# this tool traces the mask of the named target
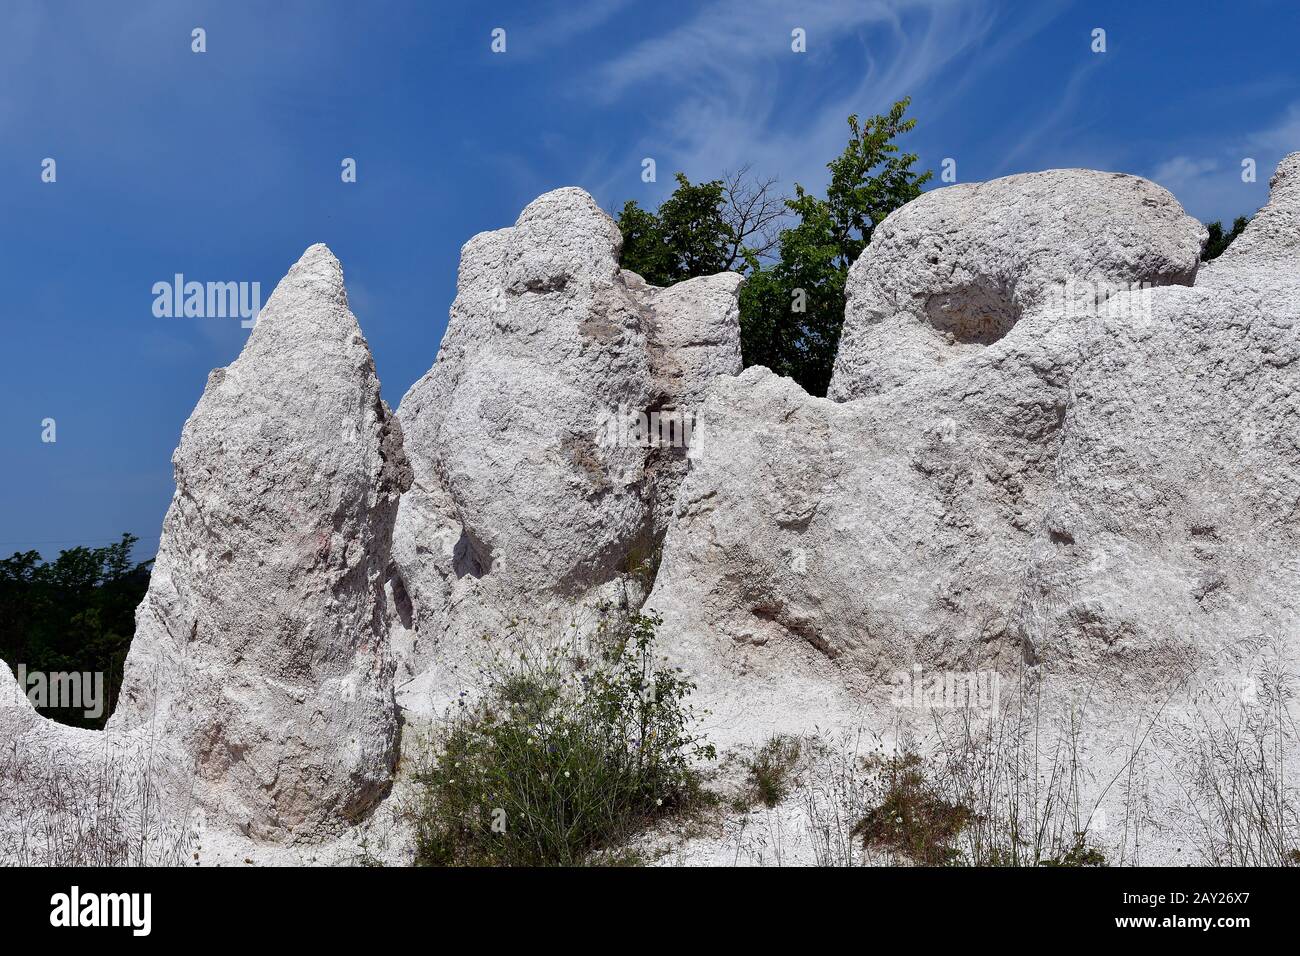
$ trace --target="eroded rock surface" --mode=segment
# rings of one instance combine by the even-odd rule
[[[371,354],[348,305],[339,263],[324,245],[312,246],[276,287],[237,361],[212,373],[173,458],[176,486],[146,598],[140,608],[120,702],[107,732],[148,734],[171,750],[166,759],[181,786],[193,786],[197,803],[251,835],[269,838],[333,829],[365,812],[386,790],[395,761],[397,730],[384,584],[398,497],[411,481],[399,427],[382,401]]]
[[[888,692],[891,675],[914,668],[960,671],[1033,669],[1102,688],[1165,688],[1174,676],[1233,654],[1226,645],[1296,633],[1300,464],[1295,395],[1300,392],[1300,277],[1277,263],[1294,261],[1295,155],[1284,163],[1249,241],[1212,271],[1213,281],[1191,287],[1200,228],[1152,183],[1077,172],[1002,179],[956,223],[927,218],[951,189],[928,195],[889,218],[879,259],[869,252],[851,272],[849,296],[859,323],[835,372],[841,404],[807,396],[791,382],[758,367],[712,385],[702,413],[706,444],[681,489],[650,606],[663,612],[674,654],[698,677],[724,735],[832,724]],[[986,344],[951,353],[924,317],[925,289],[951,303],[972,276],[995,276],[1007,289],[1019,319]],[[1007,227],[1040,205],[1049,221],[1062,210],[1041,188],[1051,183],[1075,195],[1083,182],[1108,196],[1115,182],[1132,203],[1104,203],[1096,218],[1062,228],[1066,248],[1043,250],[1043,232]],[[1100,306],[1050,299],[1049,285],[1095,281],[1177,283],[1111,294]],[[937,245],[955,229],[961,245]]]
[[[706,381],[740,371],[736,275],[712,276],[660,290],[617,267],[621,238],[613,221],[580,189],[566,188],[543,195],[525,209],[514,227],[478,235],[463,247],[456,301],[437,363],[405,396],[398,409],[415,471],[414,489],[402,499],[395,544],[394,601],[407,609],[408,678],[428,674],[445,698],[460,683],[466,645],[488,633],[499,633],[516,616],[537,620],[586,604],[640,604],[642,569],[651,564],[686,464],[687,442],[669,426],[664,444],[636,429],[616,427],[642,415],[681,423],[692,417]]]
[[[194,807],[253,841],[310,842],[335,835],[371,810],[391,785],[398,741],[398,705],[437,712],[474,678],[480,638],[604,605],[662,612],[661,645],[696,683],[714,743],[758,742],[774,732],[877,727],[899,713],[886,701],[897,673],[997,671],[1101,698],[1113,720],[1087,745],[1114,756],[1130,728],[1129,709],[1155,700],[1202,665],[1229,670],[1267,642],[1293,645],[1300,611],[1300,166],[1300,152],[1278,167],[1269,204],[1217,262],[1197,273],[1202,230],[1160,187],[1134,177],[1067,169],[933,191],[889,217],[849,276],[849,314],[829,400],[759,367],[741,372],[735,274],[714,275],[660,290],[618,267],[618,229],[583,190],[561,188],[529,204],[513,227],[477,235],[464,246],[450,324],[435,365],[390,415],[331,253],[312,246],[275,290],[238,361],[213,373],[174,456],[177,488],[131,651],[121,702],[105,734],[60,727],[38,716],[0,665],[0,786],[16,759],[37,788],[40,767],[125,768],[159,785],[172,810]],[[15,833],[6,812],[0,800],[0,839]],[[1104,758],[1092,767],[1099,780],[1118,768]]]
[[[1120,298],[1131,306],[1099,324],[1088,355],[1072,377],[1053,489],[1028,574],[1024,626],[1031,653],[1045,660],[1067,661],[1083,670],[1122,660],[1127,675],[1155,682],[1180,660],[1229,657],[1238,643],[1294,638],[1300,613],[1297,510],[1300,506],[1300,196],[1300,153],[1282,162],[1272,184],[1270,201],[1229,249],[1191,288],[1169,288]]]
[[[852,266],[848,283],[845,323],[828,396],[841,402],[887,390],[935,368],[958,362],[995,343],[1019,325],[1053,321],[1065,297],[1078,306],[1083,299],[1136,285],[1192,284],[1206,232],[1163,187],[1135,176],[1080,169],[1067,169],[1017,175],[982,183],[960,184],[930,191],[888,216],[876,230],[869,250]]]

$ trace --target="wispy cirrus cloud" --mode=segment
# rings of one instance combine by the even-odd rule
[[[847,115],[879,113],[901,97],[918,93],[988,38],[997,14],[991,4],[947,0],[839,0],[801,9],[777,0],[718,0],[669,30],[620,53],[596,67],[590,90],[608,104],[643,103],[654,118],[633,151],[655,157],[662,168],[682,169],[697,178],[750,163],[765,172],[816,186],[824,176],[825,160],[843,148]],[[808,53],[797,55],[791,52],[791,31],[797,27],[806,31]],[[608,189],[626,178],[626,161],[602,183]],[[848,78],[827,86],[827,77]]]
[[[1066,125],[1077,120],[1080,102],[1084,95],[1089,81],[1102,67],[1105,59],[1095,55],[1073,70],[1066,81],[1054,108],[1035,122],[1004,155],[996,172],[1003,173],[1018,169],[1024,157],[1039,148],[1050,137],[1059,137]]]
[[[557,4],[543,14],[525,23],[517,30],[511,27],[515,41],[511,46],[512,52],[519,57],[529,58],[552,51],[556,48],[568,44],[604,24],[629,7],[631,0],[586,0],[581,4],[575,5],[567,3]]]
[[[1273,124],[1248,136],[1246,142],[1249,147],[1258,150],[1270,150],[1279,154],[1278,159],[1289,153],[1300,149],[1300,102],[1294,102]]]
[[[907,42],[904,19],[921,13],[956,34],[980,22],[980,34],[988,25],[987,4],[949,0],[836,0],[800,8],[782,0],[717,0],[671,30],[633,46],[600,66],[598,90],[607,100],[620,97],[635,85],[650,83],[696,89],[700,92],[731,92],[751,85],[754,71],[791,57],[791,30],[801,28],[807,35],[808,57],[815,60],[827,56],[835,45],[854,35],[864,42],[864,52],[873,59]],[[712,80],[711,87],[700,88],[700,80]]]
[[[1220,169],[1220,162],[1216,159],[1198,159],[1187,156],[1180,155],[1160,163],[1153,171],[1150,178],[1175,193],[1197,179]]]

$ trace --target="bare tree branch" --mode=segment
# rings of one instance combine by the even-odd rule
[[[746,164],[735,171],[725,171],[723,175],[724,218],[731,230],[732,235],[727,253],[725,268],[730,271],[743,263],[746,251],[752,252],[761,259],[770,257],[777,247],[784,219],[788,212],[784,197],[777,192],[778,178],[759,179],[752,173],[751,164]]]

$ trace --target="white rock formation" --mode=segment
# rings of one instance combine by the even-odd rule
[[[173,458],[176,484],[146,599],[140,608],[120,702],[107,732],[154,736],[169,751],[163,763],[216,818],[260,839],[327,833],[368,810],[386,791],[395,762],[397,726],[384,585],[398,496],[411,482],[399,427],[382,401],[371,354],[348,305],[339,263],[324,245],[310,248],[275,289],[237,361],[212,373]]]
[[[1300,153],[1292,153],[1282,160],[1270,182],[1270,201],[1251,221],[1246,229],[1206,271],[1210,276],[1248,271],[1277,270],[1277,281],[1286,284],[1294,283],[1296,266],[1300,258]],[[1201,276],[1197,285],[1205,284]]]
[[[18,684],[8,666],[0,668],[0,721],[4,721],[3,728],[5,739],[16,738],[35,720],[36,714],[29,701]]]
[[[1206,232],[1163,187],[1134,176],[1078,168],[1017,175],[982,183],[960,184],[930,191],[888,216],[874,232],[869,253],[860,257],[849,273],[845,322],[828,397],[843,401],[886,390],[934,368],[957,362],[1000,340],[1019,324],[1037,323],[1039,313],[1053,314],[1067,295],[1074,303],[1136,284],[1191,284]]]
[[[697,683],[715,744],[756,743],[771,732],[883,726],[899,715],[888,699],[899,671],[993,671],[1101,700],[1105,727],[1089,740],[1095,777],[1109,777],[1132,724],[1128,708],[1159,703],[1193,672],[1231,669],[1267,642],[1294,647],[1300,607],[1300,152],[1278,167],[1269,204],[1217,262],[1197,272],[1203,232],[1160,187],[1133,177],[1067,169],[933,191],[889,217],[849,276],[847,325],[828,400],[758,367],[740,373],[736,275],[711,276],[660,290],[618,267],[618,229],[582,190],[559,189],[529,204],[513,227],[475,236],[462,250],[458,291],[437,363],[390,415],[332,254],[314,245],[278,286],[237,362],[213,373],[174,458],[177,487],[128,663],[122,700],[104,735],[58,726],[38,717],[0,665],[0,787],[6,767],[105,766],[117,760],[156,775],[173,810],[197,804],[214,824],[254,841],[315,844],[371,811],[391,784],[398,740],[398,708],[440,710],[474,675],[477,637],[604,603],[663,613],[662,645]],[[642,414],[664,424],[656,442],[624,424]],[[13,824],[0,798],[0,858]]]
[[[1244,232],[1190,289],[1171,288],[1119,299],[1125,307],[1096,326],[1088,356],[1073,374],[1052,493],[1048,498],[1026,581],[1024,632],[1035,659],[1059,661],[1087,674],[1106,664],[1122,664],[1123,676],[1151,683],[1170,673],[1172,661],[1230,657],[1236,644],[1275,638],[1293,641],[1300,618],[1300,523],[1300,279],[1300,159],[1300,152],[1285,159],[1272,182],[1271,199]]]
[[[465,646],[521,617],[536,621],[606,600],[616,605],[640,604],[636,568],[652,560],[686,464],[685,442],[668,426],[666,445],[618,424],[642,414],[680,425],[690,420],[708,379],[740,371],[736,275],[724,273],[659,290],[617,266],[621,237],[612,221],[582,189],[565,188],[546,194],[526,207],[514,227],[476,235],[462,250],[457,296],[437,363],[403,398],[398,410],[416,478],[402,501],[395,538],[394,604],[407,625],[408,676],[429,678],[413,686],[443,702],[464,684]]]
[[[325,246],[309,248],[272,294],[237,361],[212,373],[173,458],[176,483],[146,598],[139,608],[120,701],[103,734],[60,726],[37,715],[0,661],[0,787],[23,789],[0,800],[0,854],[28,839],[34,822],[65,812],[111,814],[137,821],[148,814],[184,831],[202,824],[270,841],[315,840],[344,830],[374,806],[390,786],[399,736],[384,584],[398,499],[411,482],[399,426],[382,401],[372,358],[348,305],[339,263]],[[118,802],[91,810],[67,801],[85,786],[98,787]],[[156,820],[148,825],[154,839],[161,831]]]
[[[851,316],[833,390],[846,404],[815,398],[760,367],[713,383],[702,413],[706,441],[681,489],[649,606],[665,614],[663,632],[699,682],[720,738],[757,740],[767,731],[844,724],[888,694],[892,674],[911,669],[1014,672],[1021,665],[1119,692],[1123,684],[1157,693],[1172,675],[1220,659],[1225,643],[1296,632],[1300,464],[1295,395],[1300,392],[1300,280],[1294,264],[1295,155],[1274,180],[1273,198],[1238,253],[1212,269],[1213,283],[1117,292],[1098,307],[1049,294],[1052,282],[1189,282],[1201,232],[1158,187],[1132,178],[1072,172],[1014,177],[980,188],[933,192],[891,216],[850,276]],[[1061,226],[1064,203],[1050,190],[1064,190],[1096,217]],[[938,315],[952,328],[996,327],[996,335],[941,336]],[[1027,211],[1040,206],[1054,230],[1028,228]]]

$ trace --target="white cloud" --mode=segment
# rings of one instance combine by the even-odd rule
[[[1278,158],[1300,149],[1300,102],[1292,103],[1287,110],[1272,126],[1248,136],[1246,142],[1248,148],[1267,150],[1278,154]]]
[[[749,162],[762,172],[817,188],[825,180],[825,161],[842,149],[847,137],[846,116],[884,112],[897,99],[917,93],[988,38],[996,15],[989,3],[948,0],[838,0],[804,8],[775,0],[716,0],[690,20],[597,66],[591,90],[608,102],[632,108],[634,103],[654,118],[640,142],[629,146],[634,159],[654,155],[662,175],[680,168],[693,178],[711,177]],[[591,186],[600,194],[626,194],[640,168],[626,159]],[[1007,37],[994,36],[992,54],[959,64],[972,71],[1005,54]],[[808,53],[792,54],[790,32],[795,26],[807,30]],[[828,77],[855,77],[831,86],[818,85]],[[848,61],[850,69],[825,69],[829,61]],[[1023,38],[1024,27],[1007,31]]]
[[[631,0],[587,0],[576,6],[570,3],[557,4],[548,13],[516,30],[504,20],[500,25],[507,28],[511,53],[527,58],[566,44],[603,24],[627,7]]]
[[[1180,155],[1160,163],[1151,174],[1150,178],[1176,194],[1194,180],[1218,170],[1220,165],[1217,159],[1197,159]]]
[[[1170,190],[1189,213],[1204,221],[1219,220],[1227,222],[1242,214],[1251,215],[1267,200],[1267,184],[1277,163],[1287,154],[1300,148],[1300,101],[1291,104],[1272,124],[1234,139],[1199,156],[1183,153],[1160,162],[1147,176]],[[1242,161],[1247,158],[1255,159],[1257,182],[1247,183],[1241,180]]]

